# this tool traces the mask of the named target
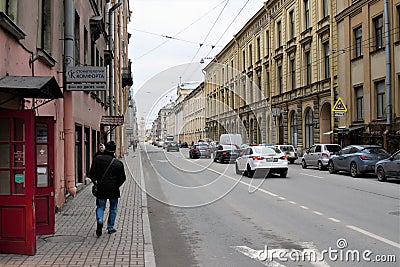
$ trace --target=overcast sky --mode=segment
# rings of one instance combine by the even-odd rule
[[[133,79],[134,83],[132,87],[135,101],[138,108],[138,117],[145,116],[147,126],[154,120],[159,108],[168,103],[176,95],[176,88],[179,83],[198,81],[203,81],[202,70],[211,59],[206,59],[204,64],[199,63],[202,58],[211,58],[220,52],[221,50],[245,24],[263,5],[264,1],[260,0],[130,0],[130,7],[132,11],[131,22],[128,27],[128,32],[132,34],[129,46],[129,57],[132,61]]]

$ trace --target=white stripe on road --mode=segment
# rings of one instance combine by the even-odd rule
[[[334,222],[339,222],[341,221],[335,218],[332,217],[328,218],[328,219]]]
[[[346,225],[346,227],[353,230],[368,236],[395,247],[400,248],[400,244],[382,237],[367,231],[352,225]]]
[[[299,206],[302,208],[306,210],[310,209],[309,208],[305,206]]]
[[[295,205],[298,204],[294,201],[287,201],[290,203]]]
[[[312,212],[318,215],[321,215],[322,217],[323,213],[316,211],[314,211]]]

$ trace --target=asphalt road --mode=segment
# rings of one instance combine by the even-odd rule
[[[300,165],[289,165],[289,173],[287,178],[273,177],[251,179],[235,174],[234,164],[225,164],[213,163],[212,159],[189,159],[187,149],[183,149],[179,152],[170,152],[145,144],[141,154],[148,197],[149,217],[157,266],[397,266],[400,259],[400,181],[381,183],[372,175],[353,179],[347,174],[333,174],[315,169],[302,169]],[[318,258],[317,260],[301,260],[303,254]]]

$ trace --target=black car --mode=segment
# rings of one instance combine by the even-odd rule
[[[172,151],[179,151],[179,146],[177,142],[172,141],[168,142],[168,143],[166,147],[167,152]]]
[[[239,157],[241,150],[239,147],[233,144],[229,145],[219,145],[214,153],[214,162],[218,162],[221,163],[234,161]]]
[[[182,142],[181,142],[179,146],[181,147],[179,148],[188,148],[188,143],[184,141]]]
[[[198,158],[202,157],[211,158],[211,146],[205,143],[201,143],[203,144],[195,144],[190,148],[189,153],[189,157],[192,158]]]

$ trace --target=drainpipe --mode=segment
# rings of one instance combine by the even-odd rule
[[[384,9],[385,31],[385,41],[386,63],[386,111],[387,125],[390,126],[391,122],[391,68],[391,54],[390,47],[389,16],[389,0],[385,0],[384,5]]]
[[[113,71],[114,73],[113,66],[113,58],[112,58],[109,65],[109,94],[110,110],[109,112],[110,116],[114,116],[114,99],[113,101],[114,95],[114,76]],[[122,5],[122,0],[119,0],[118,3],[114,4],[109,10],[109,50],[113,52],[113,30],[114,26],[113,19],[113,13],[116,9]],[[110,140],[114,140],[114,131],[111,127],[110,132]]]
[[[65,185],[67,192],[74,196],[75,196],[77,190],[75,184],[74,155],[75,155],[74,150],[75,146],[74,141],[74,124],[72,110],[73,112],[72,92],[66,90],[66,85],[65,78],[66,68],[73,65],[73,37],[74,39],[73,30],[73,0],[64,0],[64,18],[65,22],[64,37],[64,79],[63,83],[64,95],[64,163],[65,181]]]

